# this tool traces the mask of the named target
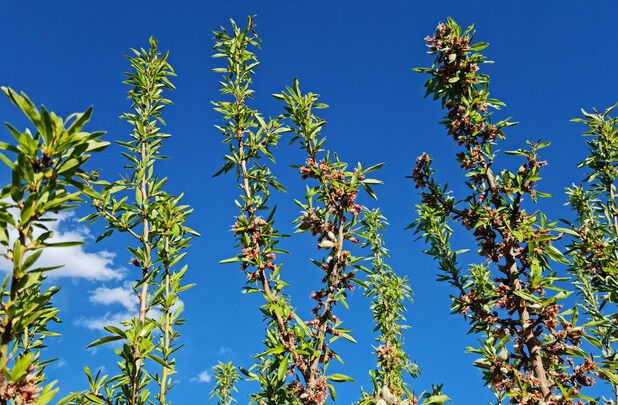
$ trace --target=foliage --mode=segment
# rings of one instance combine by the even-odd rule
[[[470,331],[481,336],[480,347],[468,349],[481,356],[474,364],[482,370],[485,383],[491,388],[500,403],[508,397],[508,402],[522,404],[569,404],[574,400],[587,398],[581,394],[582,388],[594,384],[592,375],[597,367],[592,355],[587,354],[581,347],[584,328],[577,325],[577,308],[569,308],[566,299],[572,292],[561,286],[555,264],[569,264],[555,244],[560,235],[554,223],[548,221],[542,212],[526,210],[537,198],[549,196],[536,190],[541,168],[546,164],[537,153],[549,143],[528,142],[528,147],[505,153],[523,160],[516,173],[505,169],[495,172],[496,145],[507,137],[503,130],[514,123],[506,119],[492,124],[490,109],[500,109],[503,103],[488,96],[489,77],[478,73],[479,65],[487,62],[480,52],[488,44],[472,42],[473,26],[464,31],[450,18],[447,23],[438,25],[434,36],[426,38],[430,54],[436,57],[432,68],[417,68],[419,72],[431,75],[426,85],[428,95],[440,100],[447,113],[443,122],[449,134],[461,149],[456,158],[466,176],[467,196],[457,196],[436,180],[429,155],[423,154],[417,160],[412,176],[417,188],[422,189],[422,203],[417,206],[417,218],[412,226],[431,245],[427,252],[438,261],[440,272],[438,280],[448,282],[456,291],[452,299],[452,311],[464,316],[470,324]],[[472,233],[477,243],[480,261],[469,265],[467,270],[463,270],[458,260],[466,251],[453,251],[451,247],[452,222]]]
[[[131,170],[131,175],[111,183],[94,176],[82,187],[91,200],[96,212],[83,219],[94,221],[102,217],[107,223],[107,230],[97,240],[109,237],[115,231],[128,233],[138,245],[127,247],[133,257],[129,263],[139,269],[140,276],[132,287],[139,303],[139,312],[131,319],[122,322],[122,328],[111,324],[104,328],[109,334],[92,343],[90,347],[120,341],[123,346],[115,351],[119,358],[119,374],[110,378],[97,373],[93,379],[87,367],[86,372],[91,390],[72,394],[64,400],[82,404],[124,404],[137,405],[153,403],[151,391],[153,385],[158,387],[154,400],[161,405],[169,404],[167,393],[175,385],[170,376],[176,373],[173,353],[179,348],[175,341],[179,336],[177,329],[185,321],[181,317],[182,305],[178,294],[192,286],[181,284],[187,268],[178,266],[194,232],[184,224],[191,211],[188,206],[180,204],[181,198],[167,194],[163,188],[166,182],[155,174],[154,163],[166,157],[160,154],[163,141],[170,135],[162,133],[157,125],[165,123],[160,114],[165,105],[172,103],[162,95],[164,89],[174,89],[168,77],[175,75],[167,60],[168,52],[162,55],[158,52],[156,39],[150,38],[150,49],[132,50],[134,55],[128,58],[134,71],[126,74],[133,111],[121,116],[134,128],[129,142],[117,142],[127,150],[121,154],[129,161],[125,168]],[[147,360],[153,361],[149,366]]]
[[[218,405],[230,405],[237,400],[232,397],[232,391],[238,392],[235,386],[236,382],[239,380],[239,376],[235,366],[231,362],[225,363],[219,362],[214,368],[214,376],[216,380],[216,384],[211,393],[210,399],[212,400],[216,397],[218,400]]]
[[[590,154],[578,167],[587,167],[589,171],[583,186],[577,186],[567,189],[569,204],[576,213],[577,217],[574,223],[567,222],[568,227],[561,231],[574,237],[568,249],[573,260],[570,269],[575,279],[575,285],[579,293],[581,306],[588,316],[586,340],[592,344],[597,350],[596,356],[601,359],[598,377],[608,380],[613,389],[613,401],[618,403],[618,354],[614,348],[617,341],[616,328],[618,293],[618,275],[616,271],[618,264],[618,210],[616,204],[616,180],[618,173],[618,119],[608,116],[615,106],[600,112],[589,113],[582,111],[584,118],[577,118],[572,121],[587,124],[588,130],[584,135],[590,138],[587,142]]]
[[[372,397],[363,391],[361,404],[391,405],[397,403],[402,405],[417,404],[423,398],[422,404],[442,404],[450,399],[441,392],[441,386],[435,387],[432,393],[424,393],[417,397],[408,390],[408,384],[403,380],[408,374],[412,377],[417,377],[420,373],[419,367],[409,360],[409,356],[403,348],[403,330],[409,327],[401,323],[405,320],[404,313],[406,309],[404,302],[408,301],[412,302],[412,290],[406,277],[398,277],[385,260],[389,256],[388,251],[384,246],[384,239],[383,234],[388,224],[379,209],[365,211],[362,220],[364,231],[361,235],[364,240],[363,247],[369,247],[373,254],[371,258],[372,265],[367,282],[363,284],[366,296],[373,297],[371,309],[375,326],[374,331],[380,331],[380,336],[375,339],[381,344],[376,348],[374,353],[377,357],[377,369],[369,371],[374,387],[374,392]],[[404,395],[408,398],[403,399]]]
[[[3,91],[13,104],[22,111],[35,128],[35,134],[29,129],[20,132],[10,124],[6,125],[17,144],[0,142],[0,158],[11,170],[11,182],[2,187],[0,198],[0,243],[3,257],[11,263],[11,270],[2,283],[0,313],[0,403],[31,404],[43,405],[49,402],[57,390],[53,388],[54,382],[45,385],[44,366],[51,361],[41,359],[41,350],[45,347],[43,338],[59,336],[48,328],[48,322],[59,322],[57,310],[50,301],[60,288],[43,286],[46,272],[60,267],[37,267],[37,261],[45,249],[76,245],[81,242],[53,242],[53,232],[47,224],[57,219],[53,215],[75,208],[80,201],[80,191],[74,190],[79,184],[78,176],[82,174],[82,167],[89,158],[89,153],[103,150],[109,143],[100,140],[102,132],[87,133],[82,130],[91,117],[92,107],[83,113],[72,114],[65,120],[41,106],[40,111],[24,93],[18,94],[11,89],[3,87]]]
[[[271,404],[289,403],[324,404],[329,392],[334,400],[336,394],[333,382],[354,381],[351,377],[341,374],[327,374],[327,368],[332,358],[341,360],[334,349],[334,343],[340,338],[355,342],[334,312],[337,304],[347,306],[346,299],[348,292],[353,290],[361,257],[356,257],[344,246],[349,243],[358,244],[357,234],[361,231],[358,219],[364,209],[356,201],[360,191],[364,190],[370,197],[376,197],[371,187],[382,182],[365,176],[382,165],[364,167],[359,164],[352,170],[334,154],[324,149],[325,138],[320,135],[326,122],[313,112],[328,107],[318,101],[318,94],[302,93],[297,78],[285,91],[273,96],[285,103],[285,113],[267,122],[258,111],[250,108],[247,103],[253,96],[251,85],[257,58],[249,48],[260,46],[250,18],[247,28],[241,29],[232,21],[232,33],[223,28],[216,33],[215,58],[227,58],[227,67],[214,69],[223,75],[221,92],[233,100],[215,102],[215,110],[223,115],[225,125],[218,127],[231,151],[218,174],[235,170],[241,195],[237,205],[240,211],[232,228],[241,252],[236,257],[222,261],[226,263],[239,262],[247,277],[245,292],[262,294],[266,302],[260,309],[267,323],[265,351],[256,355],[256,364],[248,370],[240,368],[243,373],[260,384],[260,392],[252,395],[252,402]],[[283,264],[276,264],[276,254],[287,253],[276,247],[278,240],[285,236],[274,230],[275,209],[267,206],[272,189],[283,190],[272,174],[267,164],[259,164],[257,159],[266,158],[275,163],[273,151],[283,133],[292,133],[290,144],[298,144],[307,155],[304,164],[296,166],[302,179],[309,181],[304,201],[295,200],[302,213],[295,221],[298,233],[309,232],[317,238],[317,249],[327,250],[327,257],[312,261],[323,275],[323,285],[310,295],[313,300],[312,319],[304,320],[297,314],[285,289],[288,284],[281,279]],[[401,333],[388,336],[388,344],[395,344]],[[401,364],[395,374],[404,369],[415,370],[410,364]],[[395,382],[393,387],[400,393],[402,386]],[[268,213],[266,218],[260,215],[264,210]]]
[[[463,30],[450,18],[425,40],[435,60],[431,67],[414,69],[429,76],[426,95],[440,101],[447,114],[441,123],[459,148],[456,158],[464,174],[463,196],[439,182],[429,154],[419,156],[411,176],[422,195],[412,229],[430,245],[426,252],[438,262],[438,280],[452,286],[452,312],[463,316],[480,343],[468,349],[499,404],[546,405],[618,403],[618,354],[616,350],[618,315],[618,211],[615,182],[618,177],[618,119],[609,116],[615,106],[574,120],[587,126],[589,155],[578,167],[588,170],[584,184],[567,188],[568,202],[577,217],[560,227],[536,207],[537,199],[550,196],[537,189],[544,162],[538,152],[550,144],[528,141],[526,147],[504,153],[517,159],[519,170],[497,169],[498,146],[505,141],[510,118],[494,123],[491,116],[505,104],[489,96],[489,77],[478,72],[487,43],[473,43],[474,27]],[[241,375],[260,386],[250,397],[251,403],[321,405],[337,398],[334,383],[355,381],[348,375],[328,371],[331,360],[344,361],[337,353],[340,338],[357,343],[337,315],[356,285],[362,286],[370,304],[376,339],[376,368],[369,371],[373,392],[361,392],[360,405],[442,404],[449,401],[440,384],[417,396],[406,378],[419,376],[420,370],[404,349],[405,309],[413,294],[406,277],[399,277],[389,265],[384,236],[387,224],[380,210],[360,206],[362,197],[377,198],[373,187],[382,182],[367,176],[382,166],[349,165],[325,147],[325,120],[316,114],[327,107],[314,92],[302,93],[298,79],[273,97],[283,103],[283,113],[269,119],[248,104],[254,102],[253,80],[260,41],[250,17],[246,29],[234,24],[215,33],[214,57],[226,62],[214,71],[221,74],[222,101],[212,103],[224,122],[217,127],[229,149],[218,175],[234,172],[240,193],[236,204],[239,210],[232,228],[239,253],[221,263],[238,263],[246,278],[243,293],[259,294],[264,300],[259,309],[265,323],[264,351],[256,354],[254,364],[245,368],[221,362],[213,368],[216,384],[209,396],[221,405],[232,405]],[[106,228],[97,241],[119,232],[131,240],[127,247],[138,276],[132,287],[140,311],[120,325],[106,325],[106,334],[89,346],[117,344],[118,374],[110,376],[85,368],[89,389],[72,393],[57,404],[170,405],[168,394],[175,384],[179,329],[183,325],[181,293],[192,286],[182,283],[188,267],[180,264],[195,232],[185,224],[192,210],[182,203],[182,197],[168,194],[154,168],[169,135],[161,132],[162,110],[172,102],[164,96],[176,74],[151,37],[148,49],[132,50],[126,83],[132,111],[121,115],[133,128],[129,141],[120,141],[129,173],[111,182],[83,170],[90,154],[106,148],[101,132],[83,132],[93,109],[62,119],[7,87],[2,90],[37,129],[21,132],[7,124],[16,144],[0,142],[0,158],[11,172],[11,181],[2,187],[0,198],[0,253],[12,267],[0,290],[0,404],[47,404],[57,390],[45,379],[44,338],[57,336],[47,325],[60,320],[51,300],[60,289],[43,284],[46,272],[56,269],[36,266],[44,249],[71,246],[80,242],[54,242],[50,224],[60,212],[76,208],[87,196],[93,212],[84,221],[104,220]],[[289,254],[277,245],[287,236],[275,229],[276,206],[271,203],[273,192],[285,190],[272,173],[279,140],[285,136],[306,155],[294,168],[306,185],[306,196],[295,201],[300,213],[294,221],[297,233],[311,233],[318,258],[311,260],[322,280],[311,295],[309,318],[305,319],[294,306],[278,255]],[[613,391],[611,400],[587,397],[596,376],[607,381]],[[471,259],[470,249],[453,250],[455,232],[472,234],[478,255]],[[574,281],[558,276],[561,269],[568,269]]]

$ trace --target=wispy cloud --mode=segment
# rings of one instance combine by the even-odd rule
[[[221,356],[227,354],[231,352],[231,349],[229,347],[219,346],[219,348],[217,352],[217,354]]]
[[[95,304],[108,306],[119,305],[125,308],[117,312],[107,312],[102,316],[87,318],[81,318],[74,321],[74,324],[92,330],[103,330],[103,326],[111,325],[121,327],[121,322],[135,316],[139,303],[135,294],[127,282],[123,286],[113,287],[99,287],[90,292],[89,301]]]
[[[111,288],[105,287],[100,287],[91,292],[89,299],[92,303],[105,305],[120,304],[128,311],[135,311],[139,304],[137,297],[131,288],[127,286],[123,287],[115,287]]]
[[[85,318],[80,318],[75,320],[74,323],[75,325],[84,327],[91,330],[97,330],[102,331],[104,328],[104,326],[113,325],[111,326],[122,327],[121,322],[125,320],[130,319],[135,314],[132,312],[120,312],[116,313],[107,313],[101,317]]]
[[[64,359],[60,359],[52,363],[53,367],[56,369],[58,369],[66,366],[66,362]]]
[[[65,277],[82,278],[99,281],[118,280],[124,278],[124,270],[113,266],[115,253],[104,250],[93,252],[86,251],[83,246],[71,246],[73,247],[53,248],[45,249],[36,263],[36,267],[50,267],[63,265],[63,267],[47,273],[47,277]],[[84,242],[93,238],[88,227],[75,221],[73,213],[59,213],[49,217],[56,220],[45,223],[49,230],[53,232],[53,236],[50,241],[54,243],[75,241]],[[11,269],[9,260],[0,260],[0,271],[7,271]],[[10,238],[16,238],[15,232],[10,232]]]
[[[122,321],[127,320],[137,315],[137,311],[139,306],[139,301],[133,290],[127,281],[123,286],[113,287],[99,287],[90,292],[89,300],[93,303],[106,306],[121,305],[124,309],[115,313],[107,311],[104,316],[88,318],[81,318],[74,321],[75,325],[84,327],[91,330],[102,330],[105,325],[111,325],[120,327]],[[160,316],[161,312],[155,308],[151,308],[147,315],[150,318],[156,319]],[[183,300],[179,300],[171,309],[173,312],[183,305]],[[220,350],[228,350],[221,346]]]
[[[189,380],[193,382],[204,383],[210,383],[213,378],[213,374],[209,371],[212,369],[206,369],[198,374],[198,376],[192,378]]]

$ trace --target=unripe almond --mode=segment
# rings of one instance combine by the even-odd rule
[[[299,224],[298,228],[302,230],[309,230],[311,228],[311,224],[308,222],[307,222],[304,221]]]
[[[397,401],[397,400],[396,396],[392,394],[387,386],[386,385],[382,387],[381,394],[382,398],[386,401],[386,405],[394,405]]]
[[[335,245],[335,243],[329,240],[325,239],[323,239],[318,245],[318,247],[325,249],[330,249],[334,247]]]
[[[537,304],[532,304],[528,306],[528,311],[532,314],[536,314],[540,312],[543,308],[541,304],[535,303]]]
[[[331,241],[336,242],[337,240],[334,233],[332,231],[328,231],[327,236],[328,234],[328,237]]]
[[[491,363],[487,360],[483,358],[482,358],[474,361],[473,364],[474,366],[485,369],[489,369],[491,367]]]
[[[503,348],[497,356],[497,359],[501,361],[506,361],[508,358],[508,354],[507,350]]]

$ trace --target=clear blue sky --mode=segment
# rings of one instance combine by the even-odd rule
[[[89,130],[107,130],[107,140],[125,140],[130,128],[117,117],[129,107],[122,72],[129,68],[125,57],[131,47],[147,47],[150,34],[158,38],[160,49],[167,49],[178,76],[173,81],[178,89],[169,95],[175,104],[163,112],[172,136],[164,151],[173,158],[158,166],[172,193],[185,192],[187,202],[196,209],[190,224],[204,236],[194,241],[187,259],[190,269],[186,280],[198,285],[184,295],[187,324],[182,330],[184,347],[178,354],[179,383],[171,395],[176,404],[203,404],[214,383],[206,381],[218,359],[247,367],[252,354],[262,349],[263,324],[257,309],[259,298],[239,294],[245,278],[235,265],[221,266],[217,261],[235,255],[230,227],[236,212],[233,200],[236,194],[233,177],[210,178],[219,168],[226,149],[214,127],[221,118],[211,110],[210,101],[219,99],[218,76],[210,71],[219,61],[211,59],[212,32],[231,18],[244,25],[247,15],[256,15],[257,30],[264,41],[255,83],[257,108],[267,115],[278,115],[280,106],[269,97],[298,76],[303,90],[317,92],[331,108],[325,112],[327,146],[349,162],[387,163],[377,176],[386,183],[377,189],[381,208],[392,224],[386,236],[394,270],[411,278],[416,304],[409,306],[406,348],[422,369],[422,377],[411,383],[417,392],[430,389],[432,383],[445,383],[445,392],[458,403],[486,403],[492,399],[465,348],[476,343],[461,318],[449,314],[449,287],[435,283],[435,264],[421,253],[422,247],[404,227],[414,219],[413,204],[419,200],[411,182],[405,179],[420,152],[432,153],[442,178],[454,184],[463,181],[454,160],[455,149],[438,123],[442,116],[438,103],[423,99],[425,78],[410,69],[431,64],[423,39],[450,15],[463,27],[475,22],[478,40],[491,43],[485,53],[497,64],[482,68],[491,75],[491,93],[509,105],[499,116],[512,116],[521,123],[508,131],[510,149],[540,138],[553,144],[542,154],[549,162],[539,189],[556,195],[541,205],[555,219],[571,215],[564,207],[564,188],[582,177],[574,168],[586,153],[581,133],[584,126],[568,122],[583,109],[603,109],[618,101],[618,35],[615,28],[618,3],[614,1],[483,2],[479,1],[300,2],[250,1],[57,1],[53,2],[0,0],[0,84],[28,94],[34,101],[63,116],[95,106]],[[61,339],[49,339],[49,356],[61,358],[47,369],[51,379],[60,379],[61,395],[84,388],[83,364],[115,373],[112,348],[86,351],[85,346],[101,335],[101,322],[117,320],[136,309],[127,294],[127,283],[133,279],[121,237],[49,260],[70,261],[51,281],[63,287],[55,302],[62,311]],[[339,313],[359,344],[338,346],[348,371],[358,382],[339,387],[339,404],[356,401],[361,384],[369,389],[368,369],[374,364],[369,306],[357,291],[351,299],[351,310]],[[307,257],[318,255],[307,236],[283,243],[295,256],[286,258],[283,278],[291,282],[295,305],[302,306],[319,279]],[[281,208],[278,229],[292,231],[289,221],[297,215],[289,202],[304,195],[297,173],[286,165],[303,158],[283,141],[276,173],[290,191],[276,198]],[[102,176],[112,181],[124,170],[117,146],[92,159],[92,168],[102,168]],[[66,218],[57,233],[65,238],[97,236],[98,228],[87,229]],[[0,101],[0,119],[23,129],[26,123],[4,97]],[[517,167],[516,160],[501,159],[498,164]],[[7,182],[7,170],[0,169],[1,183]],[[0,130],[1,139],[9,137],[7,130]],[[240,386],[243,395],[253,387]]]

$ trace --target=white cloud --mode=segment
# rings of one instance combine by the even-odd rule
[[[89,299],[93,303],[106,305],[119,304],[123,306],[128,311],[134,311],[138,308],[139,302],[133,290],[129,287],[116,287],[112,288],[100,287],[91,292]]]
[[[124,273],[118,269],[114,269],[112,266],[115,253],[107,251],[101,251],[94,253],[86,252],[81,245],[75,247],[48,249],[42,254],[38,262],[39,266],[51,266],[62,265],[64,266],[47,274],[51,277],[73,277],[101,281],[116,279],[121,279]]]
[[[50,267],[63,265],[63,267],[47,273],[47,277],[67,277],[82,278],[100,281],[122,279],[124,275],[124,270],[113,267],[115,253],[104,250],[96,252],[87,252],[83,246],[70,246],[72,247],[50,248],[45,249],[36,263],[36,267]],[[46,222],[48,229],[53,232],[53,237],[48,241],[51,243],[92,240],[93,238],[88,227],[74,220],[74,213],[59,213],[49,217],[57,220]],[[7,271],[11,270],[10,261],[0,260],[0,270]],[[12,240],[16,237],[14,230],[9,236]],[[36,237],[42,231],[37,229]]]
[[[210,373],[210,369],[206,369],[197,375],[199,376],[191,378],[190,381],[194,382],[203,383],[209,383],[211,382],[213,378],[213,374]]]
[[[231,349],[227,347],[221,346],[220,346],[218,350],[217,354],[221,356],[222,355],[224,355],[232,351],[231,350]]]
[[[59,359],[59,360],[52,363],[55,369],[61,368],[66,366],[66,361],[63,359]]]
[[[132,318],[137,315],[137,311],[139,304],[138,299],[128,283],[124,283],[126,285],[112,288],[104,287],[99,287],[90,292],[89,301],[96,304],[105,305],[110,305],[119,304],[123,306],[125,310],[114,313],[110,312],[106,312],[103,316],[88,318],[80,318],[74,321],[74,324],[92,330],[104,331],[104,326],[113,325],[111,326],[122,327],[121,322]]]
[[[74,321],[75,325],[84,327],[91,330],[97,330],[101,331],[104,330],[104,326],[113,325],[111,326],[122,327],[121,322],[128,319],[132,318],[134,315],[134,313],[128,312],[121,312],[117,313],[107,313],[101,317],[91,318],[80,318]]]
[[[105,287],[100,287],[90,292],[89,300],[95,304],[108,305],[121,304],[126,310],[115,313],[109,312],[100,317],[77,319],[73,324],[92,330],[103,330],[104,326],[111,325],[121,327],[121,322],[138,315],[139,300],[128,282],[124,286],[111,288]],[[151,308],[147,315],[149,318],[156,319],[160,316],[161,312],[155,308]],[[183,304],[182,300],[179,300],[172,308],[173,311]]]

